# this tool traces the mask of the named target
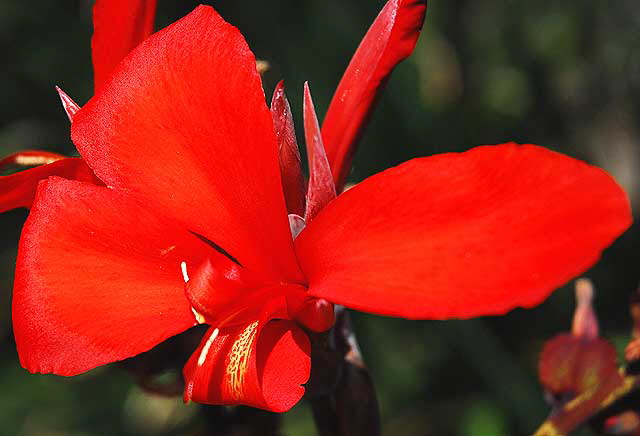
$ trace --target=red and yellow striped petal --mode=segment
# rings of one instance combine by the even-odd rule
[[[213,328],[205,335],[200,346],[187,362],[183,372],[186,384],[184,396],[185,402],[193,401],[206,404],[245,405],[276,412],[285,412],[294,406],[302,397],[305,391],[303,384],[307,382],[310,374],[310,343],[308,337],[295,323],[285,320],[276,320],[266,321],[256,320],[247,324],[219,331]]]

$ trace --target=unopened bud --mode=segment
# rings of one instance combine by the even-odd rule
[[[598,337],[598,323],[597,318],[593,309],[592,302],[594,294],[594,288],[592,283],[589,279],[581,278],[575,282],[576,307],[573,318],[572,331],[573,335],[583,337],[589,339],[593,339]]]

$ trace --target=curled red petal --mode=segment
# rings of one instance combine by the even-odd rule
[[[289,103],[284,92],[284,84],[281,80],[275,88],[271,103],[271,112],[273,120],[276,137],[279,149],[279,159],[282,183],[287,209],[290,214],[303,215],[305,198],[304,189],[304,179],[302,174],[300,153],[295,134],[295,129],[292,115]]]
[[[332,200],[336,197],[336,190],[328,160],[326,155],[318,122],[308,83],[304,83],[304,125],[309,167],[309,180],[306,197],[306,207],[304,219],[308,223]]]
[[[51,178],[41,184],[31,212],[25,224],[19,247],[13,298],[13,327],[20,360],[23,366],[31,372],[54,373],[60,375],[74,375],[104,364],[130,357],[148,350],[162,341],[194,325],[196,321],[184,293],[184,284],[180,270],[180,263],[199,264],[212,250],[199,239],[175,223],[148,211],[136,201],[108,188],[57,178]]]
[[[0,213],[21,207],[29,208],[33,202],[39,182],[52,176],[57,176],[69,179],[77,180],[98,185],[103,185],[93,172],[81,158],[67,158],[59,159],[56,154],[45,152],[25,152],[4,159],[3,164],[16,160],[21,160],[25,161],[30,159],[42,161],[49,158],[58,159],[51,163],[21,171],[7,176],[0,176]]]
[[[503,313],[518,306],[531,307],[540,303],[555,289],[593,265],[601,254],[633,221],[627,195],[605,171],[585,163],[534,145],[506,144],[476,148],[464,153],[451,153],[413,160],[369,178],[342,194],[328,205],[302,232],[295,241],[300,264],[309,281],[310,294],[338,304],[379,314],[422,319],[462,318]]]
[[[153,32],[156,7],[156,0],[96,0],[93,9],[93,18],[94,32],[92,40],[92,54],[94,70],[94,87],[96,91],[102,86],[115,68],[124,57],[141,42]]]
[[[212,328],[204,338],[200,346],[188,361],[183,371],[186,384],[184,398],[186,402],[193,401],[206,404],[229,405],[246,405],[276,412],[285,412],[295,405],[302,397],[305,390],[302,385],[307,382],[310,374],[310,344],[307,335],[291,321],[282,320],[265,322],[257,320],[245,325],[219,331]]]
[[[303,280],[295,258],[282,189],[277,147],[272,118],[266,103],[254,56],[239,31],[221,18],[211,7],[199,6],[192,13],[146,39],[114,70],[113,77],[77,114],[72,125],[72,139],[83,157],[107,185],[136,197],[148,207],[183,224],[187,228],[217,244],[246,267],[265,276],[297,282]]]
[[[390,74],[395,66],[410,55],[414,48],[424,21],[426,9],[426,0],[389,0],[379,14],[360,44],[338,86],[331,102],[322,126],[322,134],[337,190],[341,192],[347,177],[356,146]]]
[[[296,293],[292,292],[287,297],[287,303],[289,316],[301,325],[314,332],[323,332],[328,330],[335,324],[335,318],[334,305],[323,298],[318,298],[308,295],[308,293]]]
[[[187,297],[195,311],[203,317],[202,321],[219,328],[245,322],[249,319],[254,319],[265,311],[269,317],[286,313],[286,305],[284,297],[288,288],[278,284],[265,282],[259,277],[237,264],[220,255],[212,261],[211,257],[206,259],[190,276],[185,289]],[[304,288],[293,285],[301,293]]]
[[[67,95],[60,87],[56,86],[56,90],[58,93],[62,104],[66,114],[70,122],[72,122],[75,115],[80,109],[80,106]]]

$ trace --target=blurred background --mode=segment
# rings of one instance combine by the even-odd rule
[[[606,168],[628,191],[636,211],[640,208],[640,13],[636,0],[559,2],[550,0],[438,0],[430,2],[425,27],[413,57],[395,70],[357,155],[351,181],[355,182],[409,158],[509,141],[536,143]],[[363,353],[377,385],[382,413],[384,434],[486,436],[529,435],[549,412],[536,378],[537,356],[545,339],[570,328],[573,305],[572,283],[532,310],[515,310],[505,316],[462,321],[410,321],[353,314]],[[26,210],[0,215],[0,435],[157,435],[186,434],[197,427],[197,405],[183,406],[181,401],[150,396],[138,388],[126,372],[109,366],[72,379],[28,374],[19,365],[12,334],[10,303],[16,248]],[[0,48],[4,60],[0,69],[0,155],[26,148],[75,153],[69,138],[69,124],[53,87],[58,84],[81,105],[92,95],[90,48],[91,10],[90,0],[1,0],[0,5]],[[271,68],[264,77],[267,97],[278,80],[284,78],[297,123],[301,125],[302,85],[308,79],[321,118],[355,47],[382,6],[383,0],[272,0],[268,2],[207,1],[242,31],[258,58],[269,61]],[[602,334],[622,349],[630,336],[629,297],[640,281],[640,228],[637,224],[604,253],[602,260],[585,275],[595,282]],[[314,434],[310,411],[304,401],[285,417],[285,435]],[[187,14],[198,2],[189,0],[159,0],[159,28]]]

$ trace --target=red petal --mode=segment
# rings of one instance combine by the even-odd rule
[[[80,109],[80,106],[74,101],[60,88],[56,85],[56,90],[58,93],[65,112],[68,117],[70,122],[72,122],[75,115]]]
[[[332,200],[336,197],[336,191],[332,176],[331,170],[327,159],[315,110],[307,81],[304,85],[304,124],[310,176],[306,198],[305,222],[310,222],[317,214],[321,210]]]
[[[304,210],[304,181],[301,168],[301,162],[290,105],[285,94],[283,81],[280,81],[275,88],[271,103],[271,111],[274,127],[279,149],[279,159],[283,189],[288,212],[303,216]]]
[[[231,324],[246,323],[248,318],[253,319],[267,309],[270,315],[277,313],[286,313],[286,301],[284,295],[288,288],[276,283],[265,283],[245,269],[221,255],[213,261],[207,258],[196,270],[186,285],[186,294],[194,309],[205,318],[205,322],[216,327],[225,327]],[[300,293],[306,294],[306,290],[300,286],[291,286]]]
[[[287,280],[301,280],[293,249],[281,184],[277,146],[271,115],[265,101],[254,57],[238,30],[227,23],[210,7],[200,6],[186,17],[148,38],[120,64],[111,81],[76,115],[72,128],[72,137],[80,152],[101,179],[108,185],[134,195],[147,206],[182,223],[188,228],[221,246],[244,266],[256,272]]]
[[[588,268],[599,258],[601,252],[630,225],[632,219],[626,194],[604,170],[534,145],[507,145],[479,147],[465,153],[451,153],[413,160],[367,179],[331,202],[295,240],[300,263],[309,281],[311,294],[339,304],[380,314],[412,318],[460,318],[503,313],[517,306],[530,307],[537,305],[553,290]]]
[[[193,401],[207,404],[246,405],[276,412],[285,412],[295,405],[303,396],[305,389],[301,385],[307,382],[310,374],[310,343],[305,333],[293,322],[281,320],[269,322],[265,324],[257,321],[241,327],[221,331],[217,337],[212,337],[215,331],[211,329],[184,368],[184,377],[186,381],[185,402]]]
[[[0,213],[17,208],[23,207],[27,208],[31,207],[36,191],[39,182],[51,176],[57,176],[69,179],[73,179],[95,184],[99,185],[103,184],[100,180],[96,178],[93,172],[81,158],[63,158],[52,163],[29,169],[7,176],[0,176]],[[40,158],[54,153],[41,152],[37,152]],[[5,159],[3,163],[7,160],[17,156],[16,155]],[[23,152],[18,155],[25,156]]]
[[[322,134],[338,192],[342,190],[349,171],[355,148],[374,108],[378,97],[394,67],[412,53],[424,21],[426,6],[426,0],[389,0],[372,25],[355,53],[336,90],[323,123]]]
[[[576,396],[595,388],[607,380],[614,378],[621,378],[618,370],[616,350],[611,344],[604,340],[598,338],[592,339],[579,338],[571,334],[561,334],[546,342],[539,361],[539,377],[546,390],[557,395],[570,393]]]
[[[130,53],[133,49],[153,32],[156,6],[156,0],[96,0],[93,10],[93,16],[94,34],[92,40],[92,52],[94,71],[94,86],[96,91],[102,86],[122,59]]]
[[[104,364],[136,355],[195,324],[189,303],[184,294],[184,284],[180,270],[180,263],[199,264],[212,249],[190,233],[146,210],[138,203],[110,189],[57,178],[41,183],[33,208],[25,225],[19,249],[13,300],[13,322],[16,341],[22,365],[31,372],[54,373],[61,375],[74,375]]]
[[[297,322],[309,330],[315,332],[323,332],[328,330],[333,326],[335,319],[334,305],[325,299],[309,296],[307,292],[291,292],[287,297],[287,305],[289,317]]]

